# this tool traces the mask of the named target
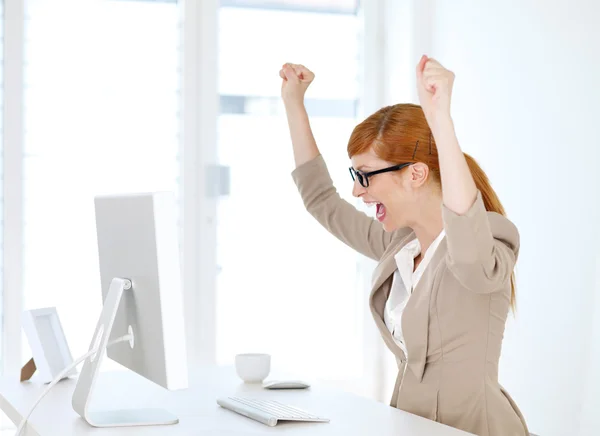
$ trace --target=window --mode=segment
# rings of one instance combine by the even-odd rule
[[[43,0],[27,0],[26,5],[25,53],[24,212],[24,287],[25,309],[56,305],[70,346],[75,357],[87,350],[102,304],[96,247],[93,197],[98,194],[163,190],[179,192],[179,157],[180,19],[177,2],[107,0],[103,1]],[[29,347],[25,343],[22,358],[27,358]]]
[[[275,367],[322,379],[343,380],[361,377],[362,373],[362,322],[366,308],[362,286],[357,284],[357,255],[323,230],[305,211],[290,174],[293,169],[292,149],[280,94],[279,70],[284,62],[303,63],[314,71],[317,77],[307,93],[307,104],[315,136],[335,182],[343,196],[351,198],[351,183],[347,170],[346,144],[358,117],[361,19],[356,13],[356,1],[233,1],[221,1],[219,24],[219,86],[221,106],[218,128],[218,151],[220,163],[231,168],[230,194],[219,203],[217,260],[220,268],[217,285],[217,361],[228,364],[236,353],[251,351],[272,353]]]
[[[327,13],[336,13],[355,14],[357,10],[358,4],[358,0],[221,0],[221,6],[226,7],[238,6],[238,7],[276,10],[293,11],[301,11]]]
[[[86,351],[101,308],[93,197],[98,194],[163,190],[174,191],[180,197],[182,234],[185,291],[191,302],[185,306],[192,359],[230,363],[237,352],[270,351],[274,367],[321,379],[345,381],[360,379],[365,373],[364,320],[368,311],[359,256],[332,237],[305,212],[291,177],[293,154],[280,94],[279,69],[284,61],[302,62],[318,74],[306,101],[317,140],[341,195],[352,201],[346,146],[350,133],[362,115],[363,40],[363,13],[355,0],[222,0],[217,11],[213,2],[180,2],[171,0],[12,0],[16,22],[26,25],[24,35],[11,39],[13,51],[21,51],[24,61],[14,61],[24,72],[10,75],[23,95],[13,95],[13,108],[24,108],[24,128],[11,128],[18,140],[10,155],[15,168],[22,155],[23,177],[12,177],[23,186],[14,192],[19,217],[10,223],[19,232],[5,232],[23,252],[23,264],[10,270],[15,278],[14,294],[23,291],[25,309],[56,305],[74,356]],[[229,168],[229,194],[215,201],[212,183],[225,173],[212,172],[215,163]],[[16,317],[6,320],[13,332],[20,329]],[[29,359],[28,345],[23,343],[21,360]],[[13,364],[19,354],[11,341]],[[184,78],[188,93],[180,92]],[[188,38],[185,48],[181,36]]]

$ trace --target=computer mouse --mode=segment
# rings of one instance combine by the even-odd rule
[[[307,383],[302,381],[296,380],[275,380],[271,381],[265,381],[262,386],[266,389],[305,389],[311,386]]]

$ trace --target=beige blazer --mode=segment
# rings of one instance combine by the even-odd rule
[[[297,168],[292,174],[306,208],[329,232],[360,253],[379,262],[374,272],[369,304],[372,314],[386,345],[396,357],[399,370],[391,401],[391,406],[482,436],[528,436],[526,424],[517,406],[498,382],[498,367],[505,324],[510,306],[510,278],[518,255],[519,235],[515,226],[506,218],[496,213],[486,212],[480,193],[470,210],[465,215],[458,215],[441,205],[446,235],[412,294],[402,316],[402,326],[408,359],[394,341],[383,320],[384,307],[390,291],[393,274],[397,267],[393,256],[416,236],[408,227],[388,234],[379,223],[339,197],[322,157],[318,157]]]

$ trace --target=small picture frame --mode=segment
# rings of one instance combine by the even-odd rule
[[[29,380],[35,371],[37,373],[36,378],[43,383],[49,383],[69,365],[74,362],[64,334],[57,311],[55,307],[50,307],[25,311],[23,315],[22,324],[32,351],[33,357],[23,368],[21,372],[21,381]],[[77,369],[73,368],[64,378],[77,374]]]

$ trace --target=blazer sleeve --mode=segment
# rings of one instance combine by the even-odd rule
[[[519,234],[515,225],[505,217],[494,212],[487,212],[484,205],[480,191],[478,191],[475,202],[464,215],[458,215],[442,204],[442,214],[447,241],[448,253],[448,268],[464,287],[476,293],[490,293],[503,288],[509,280],[514,269],[519,249]]]
[[[397,237],[398,232],[386,232],[380,223],[358,210],[352,205],[341,198],[334,186],[323,157],[320,155],[298,167],[291,173],[307,210],[323,227],[347,245],[362,254],[379,262],[392,238]],[[405,233],[409,233],[410,229],[402,229]]]

